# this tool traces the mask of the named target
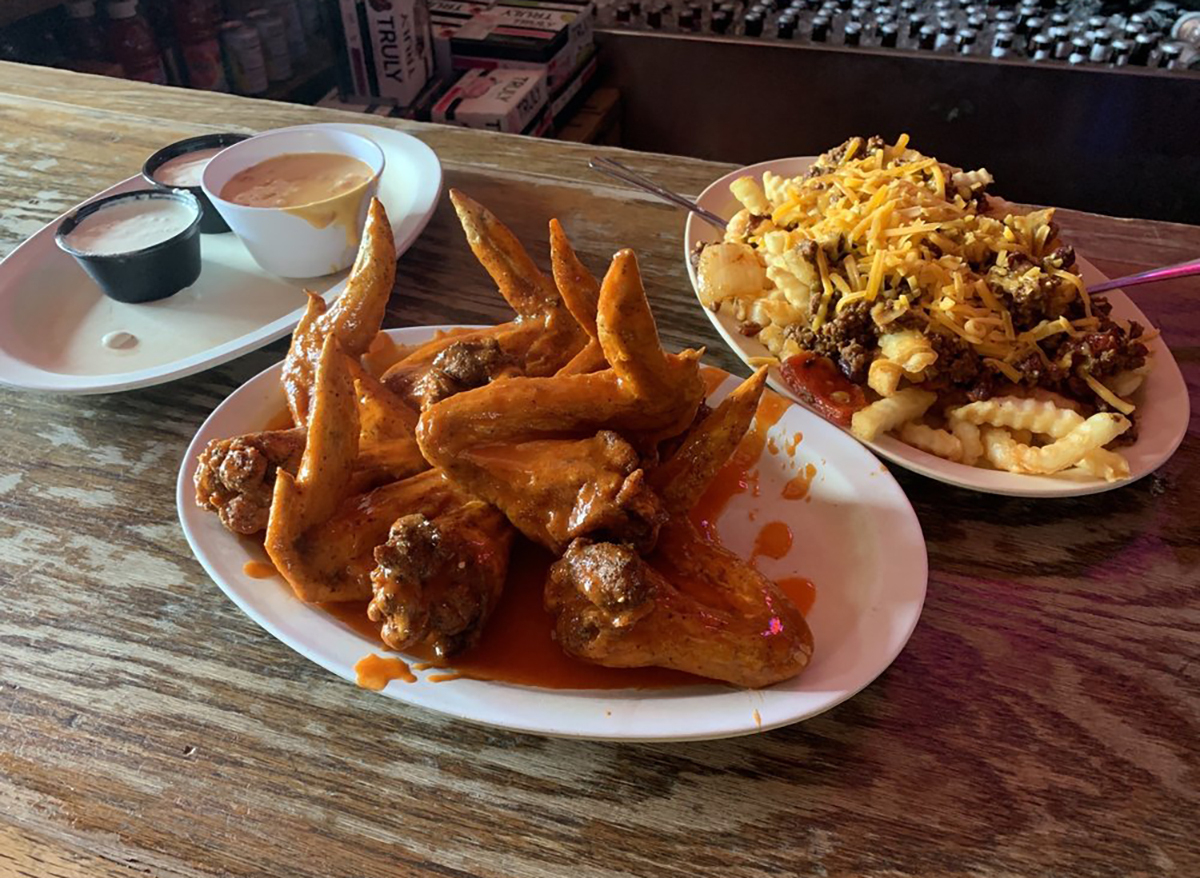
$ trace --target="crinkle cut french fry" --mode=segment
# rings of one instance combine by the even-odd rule
[[[903,330],[899,332],[885,334],[879,337],[880,350],[885,358],[901,367],[906,372],[917,376],[938,359],[928,335],[916,330]]]
[[[858,438],[864,441],[872,441],[880,434],[893,429],[906,422],[920,417],[936,400],[936,394],[912,387],[897,391],[891,396],[879,400],[854,413],[851,424],[851,431]]]
[[[905,374],[902,367],[888,359],[880,357],[872,361],[868,370],[867,386],[883,397],[889,397],[895,393],[901,379]]]
[[[950,429],[953,434],[961,443],[962,454],[960,462],[973,467],[984,454],[984,448],[979,427],[964,420],[954,419],[949,422]]]
[[[1111,482],[1130,477],[1130,470],[1128,462],[1121,454],[1101,448],[1087,452],[1080,461],[1076,468],[1096,478],[1102,478],[1106,481]]]
[[[1013,397],[995,397],[991,399],[972,403],[952,409],[948,414],[951,419],[959,419],[981,426],[1005,427],[1014,430],[1027,430],[1048,435],[1056,439],[1065,437],[1085,421],[1083,417],[1075,412],[1059,407],[1052,400],[1028,399]]]
[[[734,181],[730,186],[731,193],[745,208],[753,214],[761,216],[770,214],[772,207],[762,187],[757,180],[750,176],[744,176]]]
[[[1129,428],[1130,422],[1123,416],[1111,413],[1099,413],[1089,418],[1064,437],[1044,447],[1034,448],[1018,443],[1005,428],[987,427],[982,431],[988,459],[996,466],[1013,472],[1036,474],[1052,474],[1080,463],[1088,453],[1103,447]]]
[[[933,428],[926,425],[909,422],[900,427],[899,438],[906,443],[916,448],[944,459],[957,462],[963,459],[963,446],[961,440],[946,430]]]

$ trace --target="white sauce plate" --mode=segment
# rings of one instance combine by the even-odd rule
[[[1178,365],[1160,336],[1147,344],[1153,354],[1153,369],[1132,400],[1137,406],[1139,438],[1132,445],[1118,449],[1130,464],[1131,478],[1114,482],[1066,473],[1049,476],[1018,474],[959,464],[933,456],[888,435],[866,445],[885,459],[917,473],[951,485],[987,493],[1025,497],[1071,497],[1103,492],[1125,486],[1153,472],[1170,458],[1186,435],[1190,411],[1187,387]],[[761,177],[766,170],[789,178],[804,173],[815,159],[811,157],[796,157],[762,162],[731,172],[705,188],[696,203],[721,217],[731,218],[741,207],[728,188],[732,182],[742,176]],[[738,331],[736,322],[729,313],[715,313],[700,305],[724,340],[743,361],[770,354],[764,345]],[[684,229],[684,258],[693,287],[697,290],[697,277],[689,255],[697,244],[721,240],[720,232],[690,213]],[[1113,316],[1123,320],[1135,320],[1149,329],[1152,325],[1140,310],[1120,289],[1105,293],[1113,307]],[[772,366],[768,378],[770,386],[793,401],[804,405],[782,380],[778,367]],[[1078,262],[1085,283],[1096,284],[1108,279],[1081,256]]]
[[[711,739],[756,733],[812,717],[855,695],[884,671],[904,647],[919,618],[926,592],[927,556],[919,521],[902,490],[879,461],[846,434],[799,406],[790,406],[769,433],[780,451],[764,453],[759,464],[760,492],[737,495],[717,521],[724,544],[746,558],[761,527],[771,521],[785,521],[796,538],[790,552],[778,560],[761,559],[762,572],[774,577],[803,576],[816,583],[816,600],[808,616],[816,648],[811,664],[798,678],[761,690],[740,690],[713,684],[668,689],[558,690],[465,679],[436,683],[426,681],[389,683],[383,694],[409,704],[474,722],[521,732],[597,740],[656,741]],[[284,404],[278,363],[259,374],[228,397],[201,426],[182,461],[176,489],[180,522],[194,554],[221,589],[255,622],[295,651],[348,681],[355,681],[354,664],[371,652],[381,653],[381,646],[316,608],[298,601],[281,578],[255,579],[244,573],[245,562],[259,559],[243,541],[223,528],[216,515],[195,505],[193,479],[197,456],[210,440],[259,430]],[[806,500],[783,499],[783,486],[809,463],[817,469]],[[428,340],[439,326],[390,330],[389,335],[402,345]],[[711,398],[723,398],[739,381],[728,377]],[[786,455],[785,440],[804,433],[792,456]]]
[[[346,272],[310,279],[284,279],[261,270],[234,234],[202,235],[202,273],[196,284],[167,299],[147,304],[125,304],[108,299],[69,255],[58,249],[53,238],[62,216],[31,236],[0,262],[0,382],[20,388],[48,392],[81,394],[113,392],[161,384],[219,365],[286,335],[295,327],[304,308],[306,287],[332,301],[344,289]],[[418,138],[378,125],[340,124],[303,127],[343,129],[375,140],[385,151],[386,166],[378,192],[391,220],[398,256],[416,240],[433,214],[442,186],[441,165],[435,153]],[[127,350],[103,346],[103,337],[116,332],[132,333],[140,342]],[[137,175],[98,194],[96,198],[149,186]]]

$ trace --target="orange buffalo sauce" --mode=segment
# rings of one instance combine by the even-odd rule
[[[325,201],[354,191],[366,185],[373,175],[372,167],[353,156],[335,153],[290,153],[270,157],[238,172],[223,185],[219,193],[221,198],[242,206],[260,208],[295,208]]]
[[[815,466],[809,463],[802,469],[784,486],[782,493],[783,499],[794,500],[807,498],[812,481],[817,471]]]
[[[761,528],[755,541],[750,561],[752,565],[757,557],[765,557],[775,559],[781,559],[790,551],[793,541],[793,535],[789,526],[782,521],[774,521],[768,523]]]
[[[362,362],[367,371],[376,378],[380,378],[388,369],[412,351],[408,346],[402,347],[395,342],[393,338],[384,332],[378,332],[366,352],[362,357]]]
[[[416,682],[417,678],[412,674],[407,663],[398,657],[385,658],[371,653],[355,664],[356,683],[361,687],[373,690],[382,690],[390,681],[398,679],[408,683]]]
[[[514,544],[505,590],[478,643],[470,649],[446,662],[435,661],[435,656],[420,648],[409,651],[423,662],[415,668],[447,666],[455,678],[486,680],[555,689],[587,689],[662,688],[686,685],[711,684],[711,680],[663,668],[607,668],[586,663],[566,655],[554,640],[552,619],[543,606],[544,585],[553,555],[519,537]],[[367,619],[365,601],[317,605],[352,629],[379,644],[380,624]],[[425,678],[450,676],[440,674]]]
[[[803,615],[807,616],[816,599],[816,585],[807,578],[797,576],[795,577],[785,577],[775,580],[776,583],[793,602]]]
[[[709,684],[713,681],[665,668],[607,668],[577,660],[565,654],[554,639],[553,621],[543,606],[545,581],[554,558],[549,552],[520,537],[514,542],[505,590],[477,645],[448,661],[440,661],[425,648],[408,651],[420,660],[413,669],[444,668],[447,672],[426,676],[426,681],[443,682],[461,678],[494,681],[554,689],[652,689]],[[768,443],[768,433],[791,403],[767,390],[759,404],[754,424],[691,513],[691,518],[709,540],[721,542],[714,523],[734,497],[749,490],[758,495],[757,464]],[[367,618],[367,601],[317,605],[362,636],[381,644],[380,624]],[[756,540],[755,555],[781,559],[791,548],[792,532],[784,522],[769,522]],[[777,582],[803,612],[811,607],[815,591],[810,580],[793,576]],[[364,686],[362,667],[372,674],[383,659],[369,655],[355,667]],[[724,372],[706,367],[701,372],[710,388],[724,380]],[[412,676],[408,665],[399,660],[394,672]],[[725,603],[718,595],[694,595],[701,599],[710,598],[717,607]]]
[[[702,497],[689,513],[693,522],[705,537],[712,541],[720,542],[716,522],[733,498],[748,491],[755,497],[759,492],[757,465],[767,445],[769,430],[779,421],[791,403],[768,389],[760,400],[754,421],[731,458],[717,474]]]
[[[256,579],[263,579],[272,577],[278,575],[276,568],[268,561],[251,560],[246,562],[243,566],[243,571],[246,575]]]
[[[383,643],[380,635],[381,623],[370,620],[367,615],[367,608],[369,601],[351,601],[353,602],[319,603],[316,606],[358,634],[377,643],[382,647]]]
[[[285,405],[282,410],[277,412],[268,419],[263,429],[265,431],[287,430],[295,426],[290,410]]]
[[[706,398],[712,394],[725,380],[730,374],[718,368],[710,366],[702,365],[700,368],[700,375],[705,384],[705,394]]]

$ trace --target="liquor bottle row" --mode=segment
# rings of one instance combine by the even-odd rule
[[[600,26],[688,34],[715,34],[821,45],[879,48],[1082,65],[1133,66],[1200,70],[1200,12],[1184,12],[1173,2],[1112,3],[1095,0],[1028,0],[993,4],[978,0],[761,0],[667,0],[600,0]]]

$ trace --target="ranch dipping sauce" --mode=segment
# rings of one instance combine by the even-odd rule
[[[220,198],[246,207],[293,208],[328,200],[354,191],[372,179],[373,171],[365,162],[348,155],[333,153],[295,153],[275,156],[236,173],[221,189]]]
[[[178,187],[200,187],[203,172],[208,162],[224,148],[217,147],[188,152],[171,159],[159,166],[153,173],[153,178],[161,184]]]
[[[66,243],[80,253],[95,256],[118,255],[143,250],[169,240],[187,229],[197,219],[197,210],[174,198],[146,198],[124,200],[97,210],[84,218],[65,237]]]

